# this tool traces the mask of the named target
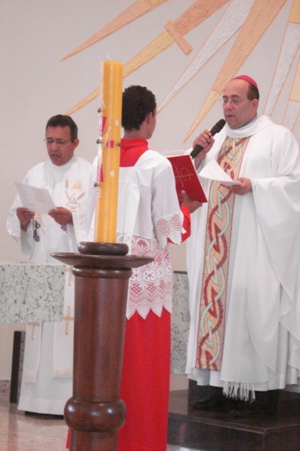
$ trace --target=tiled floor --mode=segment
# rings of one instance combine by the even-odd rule
[[[9,404],[9,394],[5,391],[0,393],[0,451],[64,451],[67,432],[67,427],[64,420],[50,418],[46,416],[36,415],[26,415],[22,412],[17,410],[17,404]],[[168,444],[167,451],[192,451],[192,450]]]

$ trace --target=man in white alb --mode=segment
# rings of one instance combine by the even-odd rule
[[[187,260],[190,289],[190,303],[191,323],[188,344],[187,375],[199,385],[215,387],[212,392],[246,400],[256,397],[258,405],[261,399],[262,411],[267,412],[280,390],[291,384],[295,386],[299,385],[300,369],[300,228],[300,157],[298,144],[291,132],[282,126],[276,125],[266,116],[258,117],[259,93],[257,84],[250,76],[242,75],[228,81],[223,94],[223,109],[226,122],[224,129],[213,138],[207,129],[193,142],[204,148],[195,159],[195,164],[199,171],[213,158],[232,178],[241,181],[240,186],[229,186],[213,181],[201,180],[209,202],[192,215],[192,233],[187,246]],[[222,406],[223,397],[216,395],[214,405]],[[209,408],[206,402],[198,402],[196,408]]]
[[[46,135],[45,139],[49,160],[36,165],[28,172],[23,182],[34,187],[47,188],[56,207],[47,214],[39,214],[22,206],[18,195],[9,212],[7,222],[7,232],[20,243],[23,257],[29,262],[40,263],[59,263],[49,255],[53,252],[77,252],[77,243],[74,230],[72,214],[86,212],[91,173],[91,164],[84,159],[76,156],[74,152],[79,143],[77,126],[70,116],[58,115],[49,119],[46,126]],[[74,314],[73,310],[74,298],[74,289],[71,271],[67,267],[65,286],[64,313],[65,320],[59,323],[27,324],[22,383],[18,409],[26,411],[47,414],[63,415],[65,403],[72,394],[73,331]]]

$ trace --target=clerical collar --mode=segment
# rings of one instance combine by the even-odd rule
[[[252,120],[247,124],[242,127],[235,129],[230,128],[228,124],[225,125],[226,134],[231,138],[235,139],[236,138],[240,138],[252,136],[264,128],[268,126],[272,123],[270,119],[266,116],[257,117],[259,116],[257,115],[256,115],[253,120]]]

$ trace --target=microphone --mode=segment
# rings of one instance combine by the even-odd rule
[[[214,125],[210,131],[213,137],[216,133],[217,133],[221,131],[224,126],[226,122],[224,119],[221,119]],[[203,147],[197,144],[190,154],[191,158],[195,158],[203,149]]]

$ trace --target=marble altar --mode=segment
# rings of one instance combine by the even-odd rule
[[[65,273],[67,269],[64,265],[54,264],[12,263],[0,263],[0,323],[19,323],[35,321],[42,322],[47,321],[54,322],[61,321],[63,310],[63,300]],[[188,290],[188,281],[186,272],[174,271],[173,278],[173,302],[172,325],[172,345],[171,373],[184,376],[186,360],[186,351],[189,323]]]
[[[186,272],[178,271],[174,271],[173,276],[173,304],[172,317],[171,340],[171,373],[178,375],[185,375],[186,357],[186,352],[189,327],[189,307],[188,296],[189,292],[188,287],[188,278]]]
[[[41,322],[48,321],[52,322],[61,321],[63,310],[63,302],[65,273],[68,269],[65,265],[55,264],[11,263],[0,263],[0,323],[22,323],[34,321]],[[188,289],[188,280],[186,272],[174,271],[173,276],[173,299],[171,355],[171,373],[177,375],[185,375],[186,352],[189,324]]]
[[[63,313],[63,303],[66,266],[58,264],[43,264],[21,263],[0,263],[0,323],[19,323],[35,321],[42,322],[54,322],[61,321]]]

